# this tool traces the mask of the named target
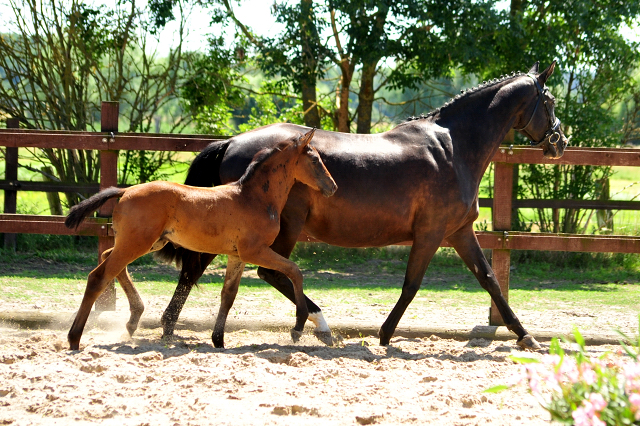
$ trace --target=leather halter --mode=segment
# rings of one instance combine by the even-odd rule
[[[532,147],[536,147],[546,142],[550,143],[555,147],[557,147],[557,143],[562,139],[559,132],[561,123],[559,119],[553,116],[546,99],[544,101],[545,110],[549,123],[549,127],[541,140],[536,141],[526,129],[531,123],[537,111],[541,99],[544,99],[544,93],[537,80],[532,74],[526,74],[533,80],[538,92],[538,98],[533,112],[530,119],[524,127],[520,128],[513,128],[516,130],[525,132],[530,140],[530,144]]]

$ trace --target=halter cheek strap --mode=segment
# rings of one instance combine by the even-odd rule
[[[527,74],[533,81],[538,92],[538,96],[534,110],[529,120],[525,126],[521,128],[514,128],[515,130],[525,132],[529,138],[531,146],[535,147],[547,142],[555,146],[560,140],[560,133],[559,133],[561,122],[556,116],[554,120],[546,100],[544,100],[545,111],[549,122],[549,127],[541,140],[535,141],[531,134],[526,130],[529,126],[534,118],[542,98],[544,98],[544,93],[537,80],[533,75]]]

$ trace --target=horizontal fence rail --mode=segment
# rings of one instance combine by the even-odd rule
[[[29,215],[15,215],[15,197],[18,191],[70,192],[93,193],[117,183],[117,150],[132,150],[199,152],[211,142],[230,138],[226,136],[177,135],[117,132],[118,103],[103,102],[102,132],[49,131],[17,129],[17,122],[8,122],[7,129],[0,129],[0,146],[7,147],[5,180],[0,180],[0,190],[5,190],[5,213],[0,215],[0,233],[5,233],[5,247],[9,236],[19,233],[70,235],[87,235],[99,237],[99,254],[113,244],[113,232],[109,217],[113,207],[107,206],[99,212],[99,217],[86,220],[77,230],[69,230],[64,225],[65,216]],[[567,148],[561,160],[546,159],[539,148],[512,145],[501,147],[492,160],[495,164],[494,179],[494,198],[479,198],[479,206],[492,208],[493,231],[479,231],[475,233],[481,246],[492,251],[492,266],[504,295],[508,298],[510,262],[510,250],[640,253],[640,237],[613,235],[589,235],[517,232],[511,231],[512,210],[520,208],[551,209],[567,208],[611,210],[640,210],[640,201],[598,200],[555,200],[513,199],[513,167],[517,164],[590,165],[599,166],[640,166],[640,149],[626,148]],[[95,184],[73,184],[61,182],[26,182],[17,180],[17,148],[47,148],[97,150],[101,152],[101,181]],[[114,287],[107,301],[97,302],[96,309],[115,309]],[[502,325],[502,320],[492,302],[489,321],[493,325]],[[302,234],[298,241],[318,242],[311,237]],[[404,241],[398,245],[411,245],[412,241]],[[451,246],[445,240],[442,246]]]

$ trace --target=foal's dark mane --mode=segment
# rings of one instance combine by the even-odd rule
[[[429,118],[435,116],[443,110],[453,105],[457,101],[466,98],[466,97],[490,87],[528,74],[521,72],[512,72],[511,74],[503,75],[499,78],[482,82],[478,86],[468,89],[461,90],[461,93],[450,99],[442,106],[431,111],[427,114],[422,114],[419,116],[411,116],[404,121],[407,122]]]
[[[288,143],[279,143],[276,147],[270,148],[264,148],[256,153],[251,162],[240,179],[236,182],[241,185],[245,183],[253,177],[258,169],[267,161],[277,153],[282,151],[284,147]]]

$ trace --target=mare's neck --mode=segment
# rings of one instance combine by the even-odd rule
[[[525,83],[530,79],[520,76],[500,82],[461,96],[440,110],[434,121],[439,125],[449,129],[454,146],[455,153],[478,183],[509,130],[514,127],[516,120],[522,113],[527,104],[527,94],[531,87]]]

